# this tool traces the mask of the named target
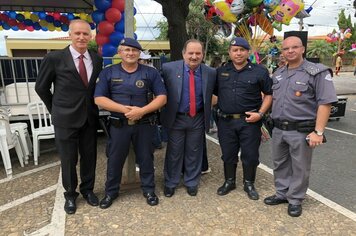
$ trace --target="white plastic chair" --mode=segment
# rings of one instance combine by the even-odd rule
[[[18,137],[15,133],[11,132],[10,126],[8,120],[4,115],[0,114],[0,131],[1,129],[0,142],[1,142],[0,149],[7,176],[11,178],[12,176],[12,168],[10,156],[9,149],[15,148],[21,167],[24,167],[24,161],[23,163],[24,158],[20,142]]]
[[[39,101],[35,102],[32,102],[27,105],[30,120],[31,128],[33,139],[33,151],[34,161],[35,165],[38,165],[38,157],[40,153],[40,140],[45,139],[52,139],[55,137],[54,132],[54,128],[51,122],[51,118],[43,102],[44,101]],[[38,123],[35,127],[35,124],[34,119],[38,119]]]
[[[10,127],[12,133],[16,133],[18,135],[24,156],[24,160],[25,164],[28,164],[29,155],[32,153],[32,144],[30,136],[28,131],[28,127],[27,123],[23,122],[20,122],[16,123],[10,123]],[[9,118],[11,115],[10,109],[2,107],[0,109],[0,113],[9,123]]]

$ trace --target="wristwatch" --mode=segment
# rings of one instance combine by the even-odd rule
[[[322,131],[314,130],[314,134],[315,133],[319,136],[323,136],[324,132]]]
[[[263,112],[258,112],[258,114],[259,114],[262,119],[264,115],[264,113]]]

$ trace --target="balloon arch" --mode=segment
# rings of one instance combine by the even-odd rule
[[[91,14],[81,13],[71,13],[49,12],[40,11],[38,12],[26,12],[6,11],[0,12],[0,30],[12,30],[17,31],[21,30],[34,31],[68,31],[70,21],[74,19],[81,19],[87,21],[90,25],[91,29],[97,29],[95,40],[99,47],[99,53],[101,53],[103,57],[112,57],[116,54],[119,43],[124,37],[125,29],[124,11],[125,7],[125,0],[94,0],[95,9]],[[136,14],[136,10],[134,7],[134,15]],[[134,30],[136,29],[135,22],[134,24]],[[137,38],[136,33],[133,37]]]

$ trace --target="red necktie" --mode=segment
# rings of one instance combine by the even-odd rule
[[[79,57],[79,73],[81,78],[83,82],[86,87],[88,86],[88,80],[87,73],[84,61],[83,58],[84,60],[84,56],[82,53]]]
[[[190,101],[189,114],[192,118],[193,117],[196,115],[196,105],[195,88],[194,71],[192,70],[190,70],[189,79],[189,97]]]

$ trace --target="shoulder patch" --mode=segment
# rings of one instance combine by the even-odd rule
[[[332,81],[332,77],[331,74],[328,73],[325,77],[325,80]]]

